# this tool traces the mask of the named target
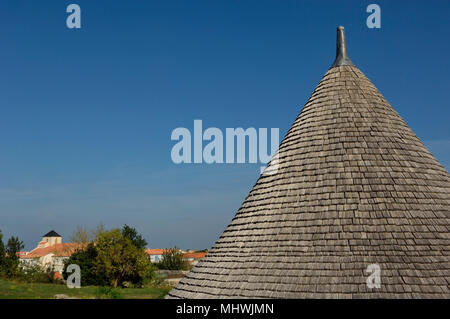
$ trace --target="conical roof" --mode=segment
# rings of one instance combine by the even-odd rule
[[[278,169],[273,174],[262,174],[232,221],[207,255],[180,282],[169,294],[169,298],[397,298],[450,297],[450,176],[364,74],[352,64],[346,55],[339,60],[339,45],[345,44],[339,35],[344,29],[338,28],[338,56],[336,61],[321,80],[280,145]],[[369,288],[367,280],[371,273],[366,270],[370,264],[379,265],[381,288]]]

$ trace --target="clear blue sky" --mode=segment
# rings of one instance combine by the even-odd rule
[[[259,165],[174,165],[171,160],[171,131],[177,127],[192,128],[194,119],[202,119],[205,127],[278,127],[283,137],[313,90],[334,60],[336,25],[345,25],[350,58],[371,80],[444,166],[450,169],[450,57],[450,1],[188,1],[4,0],[0,5],[0,228],[6,237],[17,234],[26,244],[26,249],[33,249],[41,235],[53,228],[67,240],[77,225],[93,227],[102,221],[107,227],[117,227],[126,223],[136,227],[153,247],[207,248],[211,246],[232,218],[258,177]],[[82,30],[71,30],[66,27],[66,5],[78,3],[82,10]],[[366,8],[372,2],[381,6],[381,29],[368,29]]]

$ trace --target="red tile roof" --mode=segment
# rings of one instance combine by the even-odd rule
[[[207,252],[192,252],[188,253],[185,253],[184,252],[183,257],[186,258],[200,259],[206,256]]]
[[[146,254],[151,255],[163,255],[166,250],[167,249],[146,249]]]
[[[20,258],[26,259],[37,258],[42,257],[51,253],[52,253],[56,256],[64,257],[68,257],[72,255],[76,250],[82,246],[82,244],[74,243],[60,243],[54,245],[42,248],[37,248],[31,251],[27,254],[26,255],[20,254]]]

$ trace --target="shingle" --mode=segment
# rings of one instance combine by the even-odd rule
[[[425,147],[404,121],[360,70],[352,65],[343,65],[330,68],[307,102],[279,147],[279,168],[275,174],[261,176],[227,228],[206,257],[191,270],[169,294],[169,298],[436,298],[450,298],[450,175]],[[381,289],[371,289],[366,286],[368,264],[378,264],[381,270]]]

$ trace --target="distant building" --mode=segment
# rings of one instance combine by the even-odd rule
[[[161,260],[163,255],[165,251],[165,249],[146,249],[146,253],[149,257],[151,262],[156,263],[157,263]]]
[[[42,248],[62,243],[62,236],[61,236],[53,230],[51,230],[51,231],[44,235],[43,234],[42,241],[38,243],[38,248]]]
[[[207,252],[187,252],[183,254],[183,256],[184,260],[188,262],[189,264],[194,266],[195,265],[199,262],[199,260],[206,256]]]
[[[193,265],[198,264],[196,263],[208,253],[206,252],[200,252],[192,251],[190,250],[186,252],[181,250],[179,250],[182,254],[184,260],[188,262],[189,264]],[[149,257],[151,261],[151,262],[156,263],[162,260],[164,254],[167,249],[148,249],[147,248],[146,253]]]
[[[55,277],[61,277],[64,266],[64,261],[70,257],[80,246],[80,244],[74,243],[62,243],[62,236],[61,236],[53,230],[43,236],[42,240],[38,243],[37,247],[29,252],[20,252],[19,255],[20,260],[24,266],[31,266],[37,264],[45,268],[52,268],[55,272]]]
[[[28,252],[19,252],[18,255],[23,266],[39,265],[42,267],[47,269],[52,268],[55,272],[55,277],[60,278],[64,268],[64,261],[68,259],[77,249],[81,247],[81,244],[77,243],[63,243],[62,237],[53,230],[42,236],[42,240],[38,243],[36,248]],[[183,259],[193,266],[202,258],[206,255],[206,252],[184,251],[179,250],[183,254]],[[146,249],[145,252],[148,255],[151,262],[156,263],[160,262],[163,258],[163,256],[167,249]]]

